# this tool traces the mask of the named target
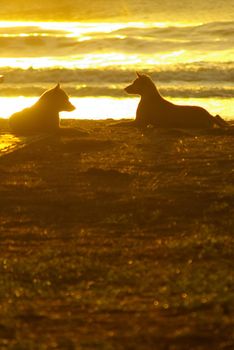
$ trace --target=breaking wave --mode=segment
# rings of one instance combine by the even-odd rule
[[[0,84],[0,95],[11,96],[23,95],[28,96],[34,96],[39,94],[59,81],[65,86],[68,93],[73,96],[101,96],[124,97],[123,88],[135,78],[135,73],[131,70],[127,70],[120,67],[102,70],[96,69],[70,69],[60,68],[38,69],[3,68],[1,71],[5,78],[4,84]],[[157,66],[149,70],[142,70],[143,73],[149,74],[164,95],[175,97],[179,96],[186,97],[232,97],[234,96],[234,88],[233,84],[234,78],[234,63],[211,63],[209,64],[201,62],[199,63],[162,66]]]

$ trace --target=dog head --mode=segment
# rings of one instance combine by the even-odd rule
[[[75,108],[71,103],[68,96],[63,89],[60,88],[60,84],[57,84],[55,87],[49,90],[45,91],[42,95],[39,100],[40,104],[51,110],[53,110],[57,112],[64,111],[71,111],[75,110]]]
[[[150,77],[144,74],[139,74],[141,73],[136,72],[137,76],[137,80],[136,78],[131,85],[127,86],[124,90],[129,94],[135,94],[142,95],[146,92],[156,87],[150,78]]]

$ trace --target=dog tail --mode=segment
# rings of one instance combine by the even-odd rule
[[[214,118],[215,120],[215,124],[220,127],[223,128],[228,128],[230,127],[229,123],[228,123],[222,118],[218,115],[217,114]]]

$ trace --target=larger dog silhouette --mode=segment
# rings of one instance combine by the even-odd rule
[[[39,99],[34,105],[19,112],[14,113],[9,119],[9,123],[11,130],[15,133],[20,134],[43,133],[52,133],[60,131],[60,125],[59,112],[64,111],[72,111],[76,109],[71,103],[68,96],[63,89],[61,89],[59,83],[53,88],[44,92]]]
[[[197,106],[187,106],[174,104],[168,101],[161,96],[157,88],[149,76],[137,73],[137,79],[134,80],[132,84],[125,88],[125,91],[129,94],[137,94],[141,96],[141,99],[137,108],[135,121],[127,123],[125,125],[132,125],[140,127],[144,127],[148,125],[153,125],[162,128],[213,128],[215,125],[222,128],[230,126],[219,116],[212,116],[208,111],[201,107]],[[124,122],[120,124],[124,126]]]

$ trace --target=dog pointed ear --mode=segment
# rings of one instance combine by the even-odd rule
[[[137,71],[136,70],[136,74],[139,79],[142,75],[143,74],[141,74]]]
[[[58,84],[55,86],[55,89],[60,89],[60,83],[56,83]]]

